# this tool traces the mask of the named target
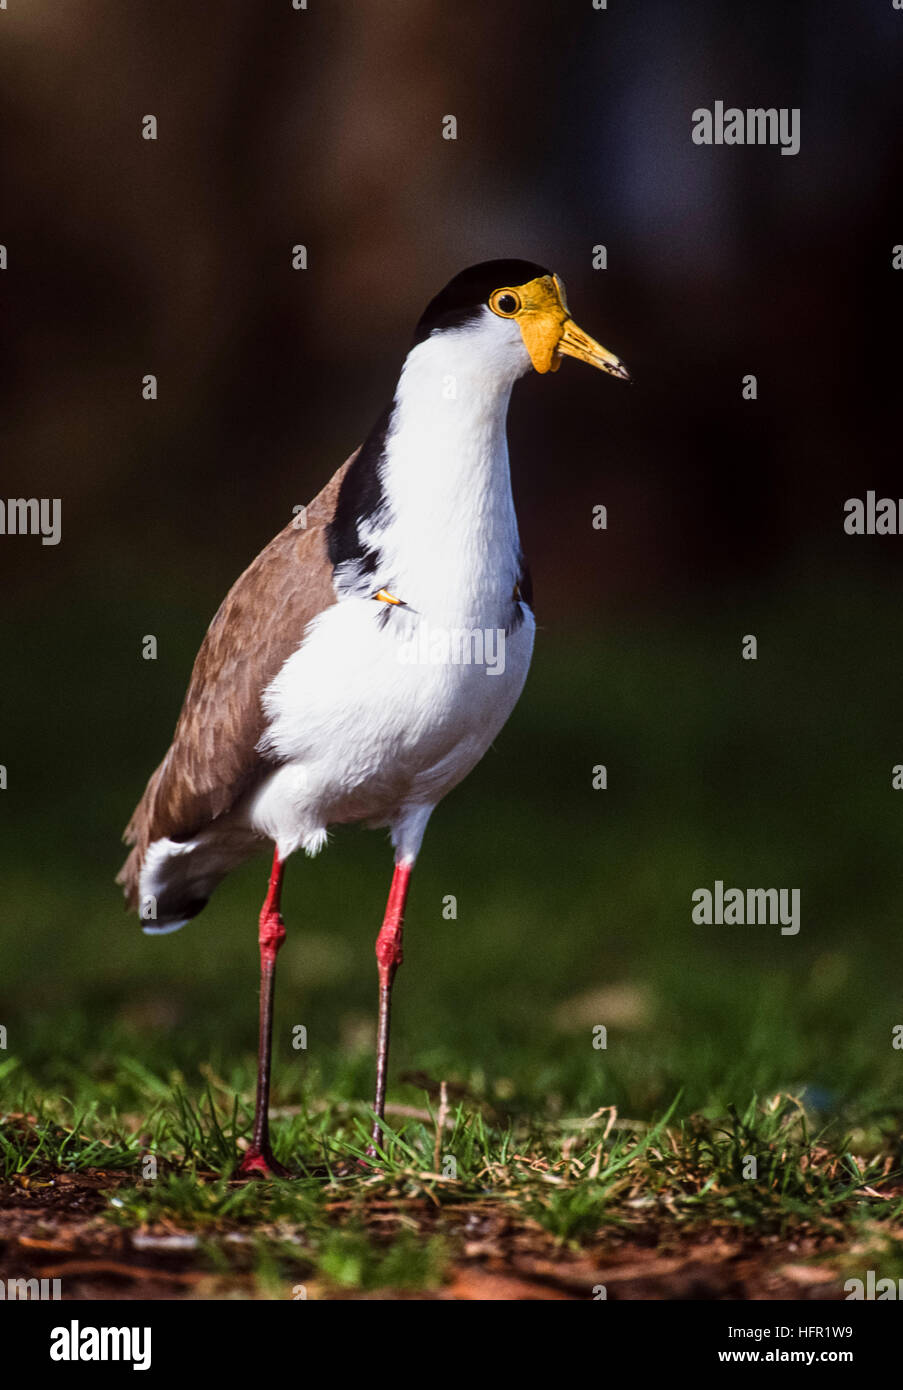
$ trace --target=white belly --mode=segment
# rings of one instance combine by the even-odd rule
[[[322,612],[266,692],[263,702],[270,720],[262,745],[284,764],[264,783],[247,811],[253,829],[275,840],[282,856],[301,846],[313,853],[323,845],[327,825],[355,821],[394,826],[417,808],[430,809],[477,764],[507,719],[523,688],[531,658],[535,625],[531,611],[521,604],[522,622],[511,632],[462,619],[459,626],[434,628],[421,616],[368,599],[349,598]]]

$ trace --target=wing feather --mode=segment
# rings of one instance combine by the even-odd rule
[[[309,622],[336,601],[332,566],[327,551],[327,529],[335,513],[340,485],[356,454],[346,462],[307,508],[303,528],[294,519],[271,541],[233,585],[213,619],[199,650],[170,749],[151,777],[123,837],[133,848],[116,880],[123,884],[128,905],[136,907],[141,866],[149,844],[162,837],[190,838],[233,807],[271,765],[256,749],[265,725],[260,696],[299,643]]]

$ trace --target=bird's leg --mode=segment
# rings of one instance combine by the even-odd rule
[[[396,864],[383,922],[376,944],[380,989],[377,1052],[376,1094],[373,1108],[379,1119],[374,1122],[368,1156],[376,1156],[376,1146],[381,1142],[382,1134],[379,1122],[384,1116],[392,986],[396,970],[403,960],[402,945],[403,916],[412,868],[410,861]]]
[[[288,1177],[288,1170],[274,1158],[270,1144],[268,1120],[275,965],[277,954],[285,938],[285,929],[279,910],[284,867],[277,850],[274,854],[268,890],[259,918],[259,941],[261,974],[258,1070],[255,1115],[251,1146],[243,1157],[239,1172],[244,1175]]]

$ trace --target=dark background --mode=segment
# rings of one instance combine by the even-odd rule
[[[899,815],[890,769],[899,760],[899,538],[847,538],[842,502],[869,489],[899,495],[899,287],[890,256],[903,237],[903,16],[886,0],[864,4],[580,3],[334,3],[98,3],[11,3],[0,16],[1,241],[7,246],[0,367],[3,495],[62,498],[63,543],[1,537],[3,842],[1,1017],[20,1020],[18,1050],[52,1080],[62,1047],[83,1066],[112,1046],[113,1026],[171,1060],[254,1044],[255,919],[264,871],[252,865],[179,937],[148,943],[117,901],[118,835],[171,734],[195,649],[217,604],[238,572],[357,445],[390,395],[416,319],[434,292],[463,265],[494,256],[535,258],[563,276],[576,320],[631,365],[632,390],[575,364],[517,386],[509,425],[515,489],[541,629],[528,692],[496,750],[435,817],[415,886],[398,1061],[539,1069],[574,992],[621,988],[623,1028],[646,1029],[630,1058],[613,1058],[605,1092],[642,1109],[697,1075],[699,1098],[728,1083],[727,1054],[744,1086],[818,1083],[853,1093],[886,1050],[899,981]],[[390,868],[383,837],[348,831],[317,864],[291,866],[287,997],[334,1047],[355,1048],[355,1008],[367,1023],[375,990],[371,950]],[[801,937],[690,927],[689,893],[714,881],[802,888]],[[728,105],[801,107],[801,149],[694,146],[690,113],[719,99]],[[598,1062],[582,1045],[568,1097],[597,1103]],[[740,661],[741,636],[758,635],[759,662]],[[440,897],[457,893],[458,923],[441,920]],[[591,768],[608,764],[610,791],[592,792]],[[758,401],[741,400],[743,374],[758,376]],[[595,503],[609,507],[608,532],[591,528]],[[291,269],[293,244],[308,246],[309,269]],[[158,376],[159,400],[142,400],[144,374]],[[159,639],[157,662],[139,656],[146,633]],[[146,113],[160,122],[155,144],[140,138]],[[457,116],[458,140],[442,140],[443,115]],[[591,269],[595,244],[608,247],[608,270]],[[614,1018],[604,993],[588,1020]]]
[[[901,15],[888,3],[767,5],[567,3],[433,4],[243,4],[76,4],[31,4],[5,13],[2,28],[3,236],[11,261],[4,279],[3,452],[11,492],[63,497],[66,541],[54,555],[20,543],[0,546],[3,571],[33,594],[35,584],[136,584],[135,570],[217,595],[282,520],[344,460],[389,397],[414,324],[427,300],[459,268],[485,257],[522,255],[552,266],[565,280],[577,319],[632,364],[638,387],[625,394],[576,369],[519,388],[512,419],[512,449],[523,529],[538,573],[540,603],[599,619],[615,607],[657,606],[680,590],[702,598],[723,582],[757,582],[818,544],[841,564],[851,561],[837,524],[837,498],[895,484],[895,338],[901,281],[890,272],[903,181]],[[689,138],[693,108],[725,104],[801,107],[801,153],[789,158],[772,147],[696,147]],[[584,522],[596,500],[615,514],[604,548]],[[743,403],[738,382],[747,371],[759,376],[759,402]],[[144,403],[139,386],[146,372],[158,375],[160,400]],[[141,116],[152,111],[160,123],[157,143],[141,139]],[[291,270],[291,245],[308,246],[308,272]],[[592,272],[592,246],[608,246],[609,270]],[[457,115],[458,141],[441,139],[443,114]],[[869,548],[879,566],[894,546]]]

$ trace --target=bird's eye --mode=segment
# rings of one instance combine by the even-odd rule
[[[497,315],[508,317],[512,316],[518,312],[521,306],[520,297],[512,291],[496,292],[490,297],[489,306]]]

